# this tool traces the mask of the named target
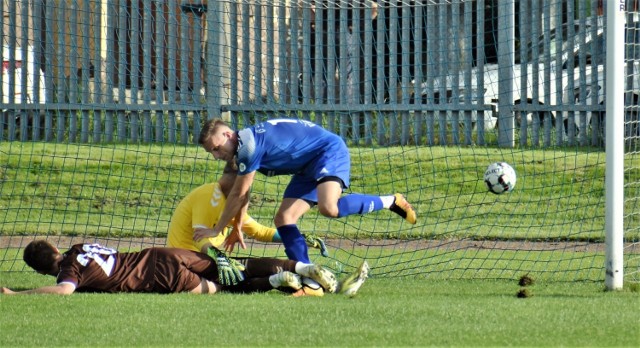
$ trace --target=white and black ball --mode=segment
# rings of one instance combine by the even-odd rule
[[[516,182],[516,171],[508,163],[502,162],[496,162],[489,165],[484,174],[484,179],[489,191],[495,194],[501,194],[512,191],[514,189]]]

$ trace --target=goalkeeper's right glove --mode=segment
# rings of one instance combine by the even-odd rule
[[[220,284],[225,285],[235,285],[239,282],[244,281],[244,276],[242,272],[244,268],[238,261],[230,259],[221,251],[213,247],[208,247],[208,254],[216,263],[218,270],[219,276],[218,280]]]

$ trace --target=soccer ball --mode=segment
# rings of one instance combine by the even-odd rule
[[[489,165],[484,175],[484,179],[489,191],[495,194],[500,194],[512,191],[516,183],[516,174],[514,169],[508,164],[504,162],[496,162]]]

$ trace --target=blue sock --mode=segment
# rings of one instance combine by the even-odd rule
[[[350,194],[340,198],[338,201],[338,217],[342,217],[355,214],[364,214],[383,209],[383,204],[381,198],[377,196],[358,194]]]
[[[285,247],[285,252],[290,260],[299,261],[305,263],[311,263],[308,254],[308,248],[304,238],[301,234],[296,224],[291,224],[278,227],[278,232],[280,236]]]

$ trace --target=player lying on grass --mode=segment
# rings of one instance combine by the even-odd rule
[[[226,204],[226,198],[234,183],[237,171],[229,164],[224,167],[223,173],[217,182],[201,185],[189,193],[178,205],[172,216],[169,226],[166,246],[185,249],[207,253],[209,247],[212,246],[218,249],[223,249],[223,244],[229,235],[228,228],[218,235],[214,237],[203,238],[197,241],[194,240],[194,231],[210,231],[217,222]],[[242,231],[250,237],[263,242],[281,243],[282,240],[277,230],[260,224],[247,214],[245,214],[242,225]],[[306,234],[304,239],[309,247],[318,248],[323,256],[327,257],[328,253],[324,241],[320,238]],[[233,248],[235,242],[227,244]],[[241,247],[246,247],[243,241]],[[226,251],[233,251],[231,247]]]
[[[149,248],[136,252],[121,253],[114,249],[95,244],[76,244],[63,254],[45,239],[29,242],[24,251],[23,256],[24,262],[39,273],[57,277],[57,284],[24,291],[13,291],[5,287],[1,287],[1,294],[71,294],[75,292],[105,292],[112,293],[125,292],[168,293],[189,292],[199,294],[213,294],[219,291],[236,293],[265,292],[274,289],[290,288],[296,291],[302,287],[301,276],[312,278],[326,288],[335,291],[337,286],[335,275],[319,265],[269,258],[248,258],[228,259],[221,251],[215,260],[206,254],[182,249],[157,247]],[[239,275],[234,275],[227,265],[235,260],[240,263],[243,269]],[[221,278],[238,276],[238,283],[231,285],[221,285]]]

